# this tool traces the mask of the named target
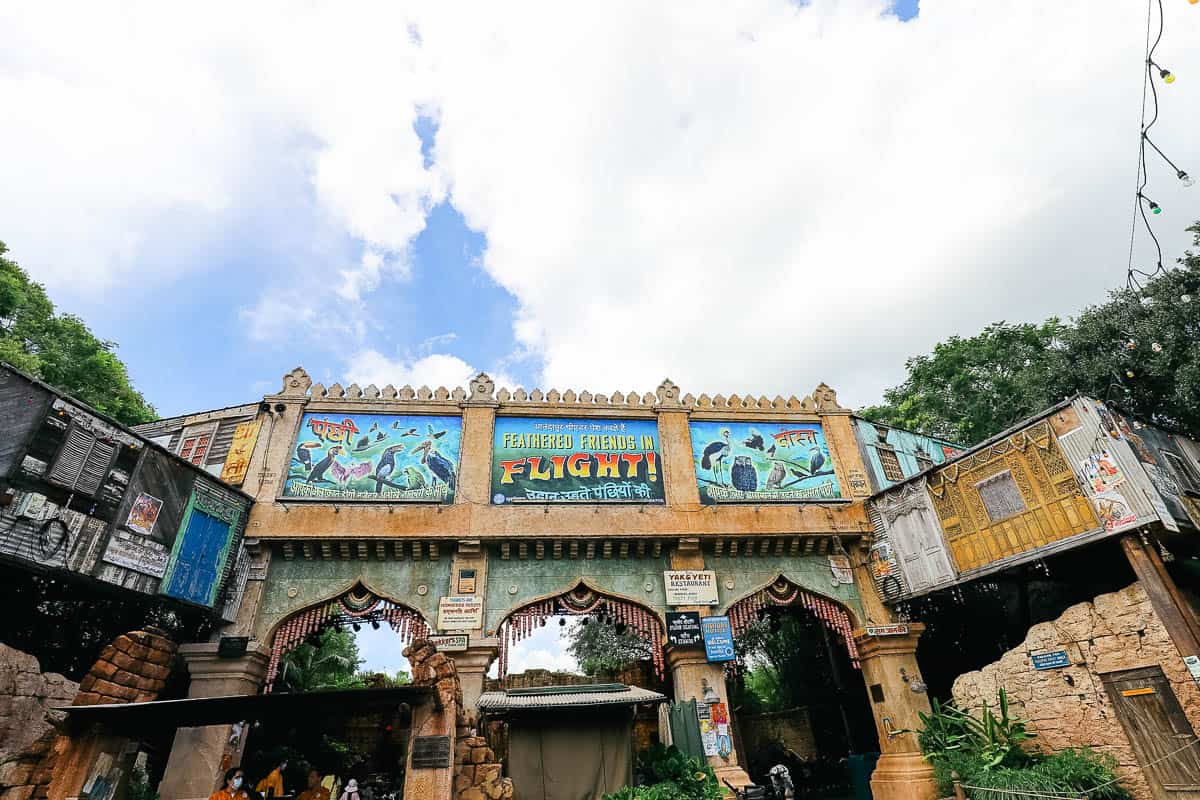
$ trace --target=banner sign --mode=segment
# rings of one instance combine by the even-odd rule
[[[281,497],[313,500],[452,503],[456,486],[461,436],[461,416],[326,413],[304,413],[293,451]]]
[[[493,504],[513,503],[630,502],[661,503],[665,501],[656,421],[628,419],[497,417],[495,421],[491,488]]]
[[[692,421],[689,426],[694,460],[701,501],[706,504],[730,502],[800,502],[839,499],[842,495],[822,426],[818,423],[719,421]]]
[[[673,646],[682,647],[694,647],[699,645],[704,641],[701,633],[700,616],[695,612],[667,612],[666,617],[668,643]]]
[[[734,660],[736,656],[730,622],[728,616],[701,618],[701,626],[707,661],[712,662],[724,662]]]
[[[868,636],[886,636],[905,635],[909,633],[909,626],[906,624],[889,624],[891,625],[871,626],[866,626],[865,630]]]
[[[667,605],[676,606],[701,605],[714,605],[718,603],[717,581],[715,572],[710,570],[672,570],[663,572]]]
[[[437,628],[444,631],[448,630],[453,631],[474,630],[482,627],[483,605],[482,597],[474,596],[450,596],[439,599]]]
[[[427,637],[428,641],[434,645],[439,652],[462,652],[467,650],[468,646],[468,634],[434,634]]]
[[[222,481],[234,485],[241,485],[244,481],[249,464],[261,427],[261,420],[240,423],[236,426],[232,443],[225,460],[220,477]]]
[[[1070,660],[1066,651],[1061,650],[1049,653],[1032,655],[1031,658],[1034,668],[1039,671],[1066,667],[1070,665]]]
[[[149,539],[132,537],[127,535],[114,535],[109,541],[102,557],[105,562],[158,578],[162,578],[166,571],[170,555],[168,548],[164,545]]]

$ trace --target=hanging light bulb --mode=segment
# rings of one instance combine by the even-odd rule
[[[558,623],[560,627],[565,627],[567,621],[565,617],[560,617]]]
[[[1171,84],[1175,82],[1176,77],[1170,70],[1159,67],[1159,74],[1165,84]]]
[[[1151,200],[1148,200],[1148,204],[1150,209],[1152,213],[1156,215],[1161,214],[1162,209],[1157,203]]]
[[[1135,377],[1135,373],[1131,370],[1126,370],[1125,375],[1126,373],[1126,377],[1131,379]]]
[[[1157,342],[1152,342],[1151,349],[1156,353],[1161,353],[1163,349],[1161,344]]]
[[[1183,170],[1177,170],[1177,178],[1180,180],[1184,187],[1192,187],[1196,181],[1190,175]]]

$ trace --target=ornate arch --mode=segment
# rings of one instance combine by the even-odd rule
[[[497,628],[500,644],[498,661],[499,677],[504,678],[507,673],[509,647],[525,639],[537,629],[544,626],[549,617],[561,615],[582,616],[601,612],[633,632],[651,645],[653,663],[657,675],[661,678],[664,673],[662,646],[665,636],[665,627],[657,614],[647,607],[630,599],[593,588],[581,579],[574,587],[563,593],[530,602],[516,609],[503,618]]]
[[[756,621],[763,610],[769,607],[799,606],[807,609],[830,631],[842,637],[852,664],[857,668],[859,664],[858,655],[852,632],[854,627],[851,614],[840,602],[806,590],[780,574],[774,581],[744,596],[730,605],[725,613],[729,618],[734,637],[740,636],[750,624]]]
[[[299,611],[286,618],[276,627],[272,644],[271,655],[263,691],[270,692],[278,673],[280,659],[308,638],[330,627],[358,626],[366,622],[376,627],[385,622],[397,633],[404,644],[428,635],[429,628],[420,612],[375,593],[359,581],[341,594]]]

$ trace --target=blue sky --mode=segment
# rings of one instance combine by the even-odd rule
[[[137,385],[164,415],[256,400],[298,364],[322,382],[461,384],[478,369],[527,388],[650,391],[666,376],[691,393],[806,394],[824,380],[847,406],[866,405],[903,378],[904,360],[952,334],[971,334],[990,322],[1068,315],[1123,281],[1140,77],[1139,10],[1070,0],[1035,7],[1023,3],[916,0],[760,0],[738,5],[564,7],[547,1],[511,9],[453,3],[318,2],[299,11],[271,1],[252,10],[219,1],[200,19],[161,5],[122,18],[87,8],[66,32],[53,8],[0,11],[7,38],[0,74],[9,120],[0,130],[0,185],[19,189],[0,194],[0,237],[62,309],[81,315],[101,337],[116,341]],[[1157,143],[1194,173],[1200,171],[1200,103],[1183,77],[1164,96]],[[1200,74],[1200,15],[1170,3],[1160,55],[1178,75]],[[1196,200],[1156,170],[1151,186],[1164,211],[1157,229],[1170,259],[1186,247]],[[1135,260],[1145,260],[1150,243],[1139,237]]]

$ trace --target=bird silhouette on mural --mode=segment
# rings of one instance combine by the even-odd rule
[[[396,455],[406,449],[402,443],[385,449],[375,467],[374,478],[376,482],[376,493],[380,492],[384,484],[396,487],[389,479],[396,470]]]
[[[734,457],[730,475],[732,484],[735,489],[745,492],[754,492],[757,488],[757,474],[750,456],[740,455]]]
[[[724,485],[724,461],[731,455],[730,430],[726,428],[721,430],[720,434],[722,439],[711,442],[702,450],[701,464],[702,468],[710,471],[718,485]]]
[[[335,460],[330,466],[330,470],[338,484],[344,489],[349,481],[366,476],[371,473],[371,466],[369,461],[352,462],[348,468]]]
[[[786,470],[782,462],[775,461],[770,472],[767,477],[765,485],[765,490],[771,490],[780,488],[784,479],[786,478]]]
[[[336,456],[344,451],[340,445],[335,445],[328,450],[325,456],[321,459],[313,466],[308,475],[308,482],[313,483],[333,483],[329,479],[325,478],[325,474],[336,461]]]
[[[753,428],[750,428],[750,436],[742,442],[745,447],[761,451],[765,449],[765,444],[764,439],[760,432]]]
[[[312,450],[321,446],[318,442],[305,442],[298,445],[293,461],[299,462],[304,469],[311,470],[313,465],[312,458]]]
[[[415,427],[410,427],[406,430],[398,435],[402,437],[415,436],[417,435]],[[399,430],[402,423],[398,420],[390,426],[395,430]]]
[[[426,440],[416,449],[423,452],[421,463],[426,466],[434,479],[435,488],[439,479],[447,485],[452,491],[455,487],[455,474],[454,465],[438,452],[432,440]]]
[[[423,474],[415,466],[409,465],[404,468],[404,475],[408,490],[418,489],[425,488],[427,483]]]
[[[439,439],[445,435],[447,431],[445,430],[437,431],[435,432],[433,427],[431,424],[427,424],[427,436],[431,439]]]
[[[814,475],[818,473],[825,462],[825,457],[819,448],[814,446],[810,449],[809,454],[808,466],[810,473]]]

